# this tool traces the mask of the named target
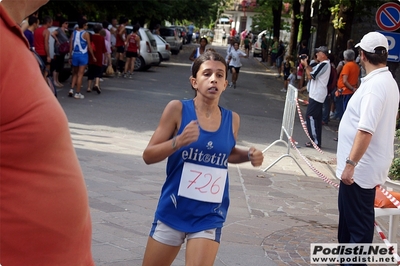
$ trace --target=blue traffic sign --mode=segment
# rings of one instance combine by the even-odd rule
[[[378,31],[382,34],[388,39],[388,46],[389,50],[388,51],[388,61],[393,62],[400,62],[400,33],[388,32],[382,31]]]

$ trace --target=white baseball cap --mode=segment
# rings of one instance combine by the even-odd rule
[[[375,53],[375,49],[378,47],[382,47],[386,49],[387,52],[388,50],[388,41],[386,37],[382,34],[378,32],[370,32],[363,36],[363,37],[359,43],[355,45],[355,47],[359,47],[365,51],[371,53]]]

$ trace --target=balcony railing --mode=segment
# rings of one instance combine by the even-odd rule
[[[258,5],[254,6],[243,5],[238,3],[235,3],[233,6],[229,7],[226,8],[225,11],[235,11],[250,12],[254,12]]]

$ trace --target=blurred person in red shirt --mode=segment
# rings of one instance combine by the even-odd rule
[[[103,57],[107,55],[107,52],[105,42],[105,38],[99,34],[102,29],[102,27],[99,23],[94,26],[94,34],[90,36],[92,48],[94,54],[94,58],[89,57],[89,61],[87,77],[88,77],[88,85],[87,92],[92,92],[92,84],[94,79],[94,83],[93,90],[99,94],[101,93],[100,82],[100,78],[102,74],[103,68]]]
[[[62,108],[43,78],[37,60],[30,50],[29,45],[20,28],[19,23],[47,2],[47,0],[3,0],[0,5],[0,48],[0,67],[2,71],[0,91],[0,191],[0,261],[2,265],[59,266],[94,266],[91,251],[91,221],[86,187],[82,171],[73,146],[67,118]]]

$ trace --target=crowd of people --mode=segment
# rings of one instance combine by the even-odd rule
[[[135,60],[140,54],[140,39],[137,32],[141,25],[134,25],[132,33],[126,34],[125,27],[129,20],[125,17],[118,19],[112,19],[111,23],[104,21],[93,26],[93,34],[87,31],[88,23],[84,15],[80,18],[72,31],[69,28],[68,21],[60,15],[55,22],[50,16],[44,16],[40,22],[36,13],[26,18],[21,25],[22,30],[29,43],[31,50],[38,55],[46,69],[43,73],[44,78],[51,76],[55,86],[60,87],[64,86],[60,80],[60,74],[63,70],[66,56],[69,55],[69,59],[72,69],[72,76],[71,87],[67,95],[79,99],[85,99],[81,91],[84,73],[86,72],[88,77],[88,86],[86,92],[96,91],[99,95],[101,91],[100,81],[109,66],[112,66],[112,54],[116,59],[116,75],[126,78],[131,78],[134,71]],[[53,23],[60,25],[50,32],[50,28],[53,28]],[[54,53],[51,53],[50,43],[55,43],[53,48]],[[51,38],[55,42],[50,42]]]

